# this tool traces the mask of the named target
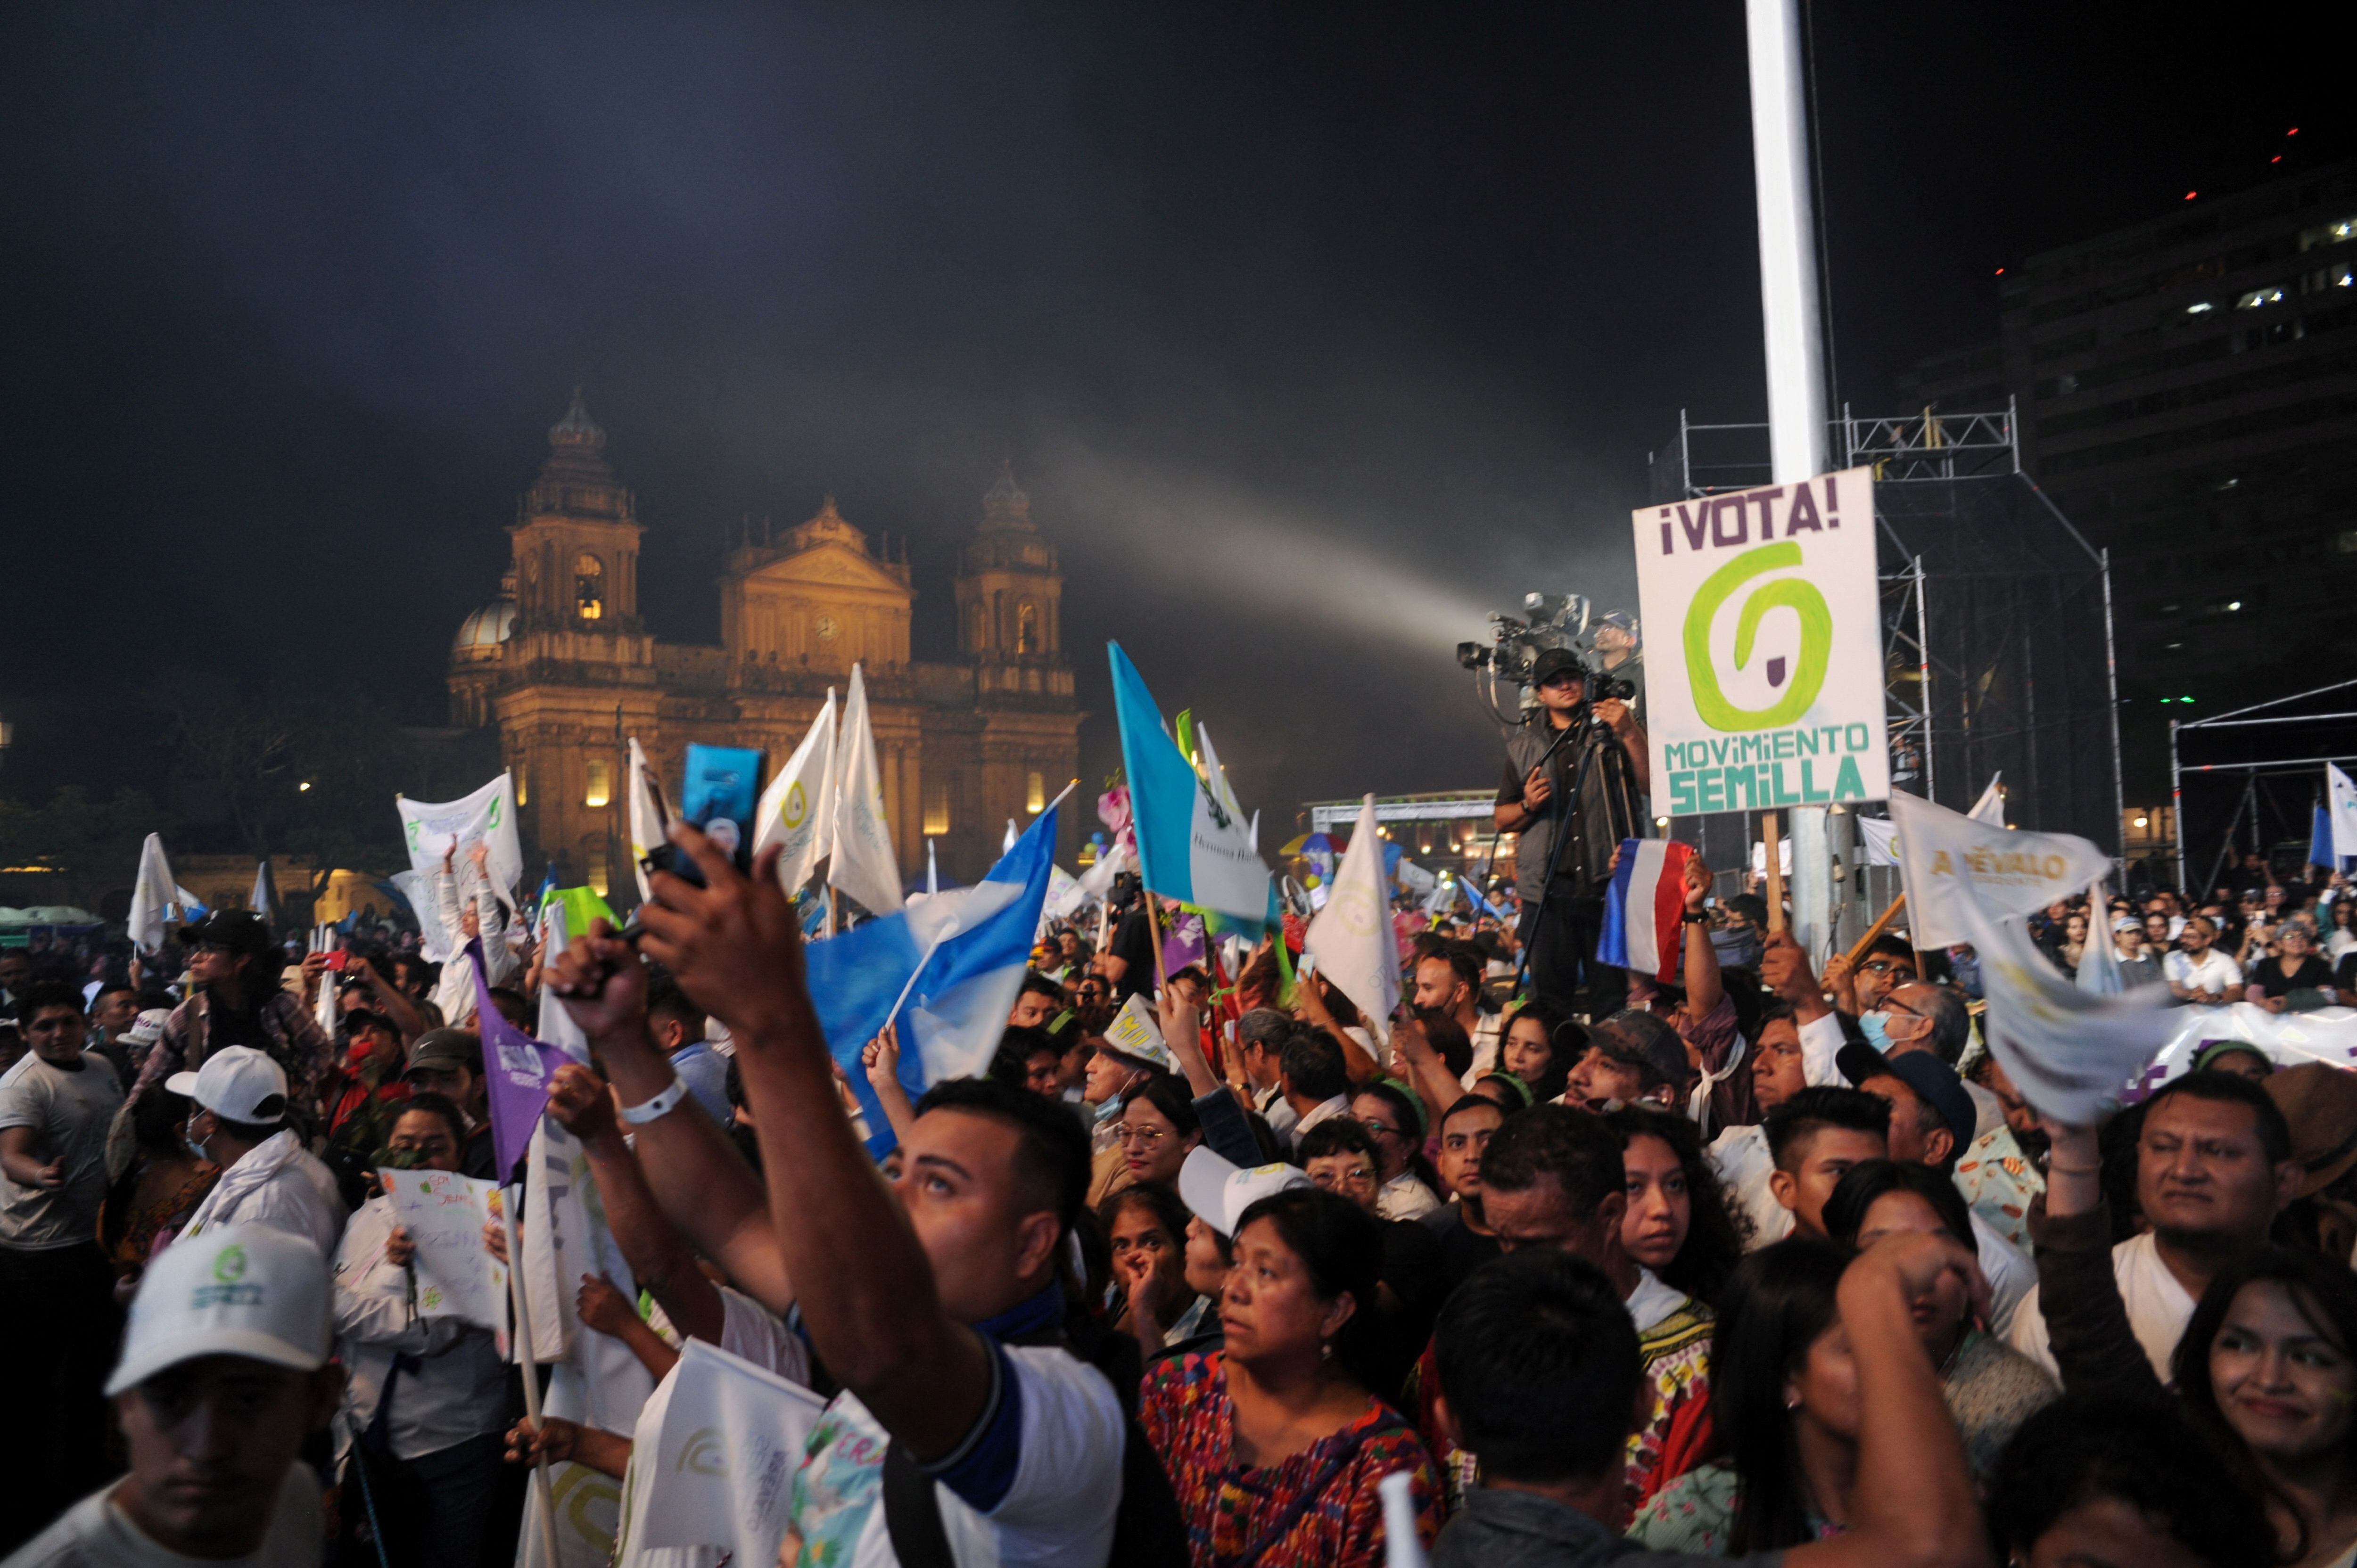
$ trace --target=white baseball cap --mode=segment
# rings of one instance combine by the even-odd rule
[[[1198,1147],[1188,1155],[1178,1176],[1178,1193],[1189,1210],[1222,1235],[1232,1237],[1238,1219],[1255,1201],[1295,1187],[1307,1187],[1314,1185],[1300,1168],[1279,1163],[1247,1168],[1237,1165],[1206,1147]]]
[[[162,1008],[145,1009],[138,1014],[132,1026],[124,1036],[124,1043],[140,1046],[151,1046],[160,1041],[171,1015],[170,1010]]]
[[[206,1356],[234,1356],[307,1371],[324,1365],[333,1348],[330,1281],[325,1260],[314,1244],[265,1226],[230,1224],[177,1240],[148,1265],[130,1309],[122,1355],[103,1391],[112,1396],[179,1363]]]
[[[190,1098],[199,1106],[234,1122],[269,1125],[285,1119],[288,1083],[283,1068],[265,1053],[248,1047],[228,1047],[210,1054],[198,1071],[175,1073],[164,1081],[167,1090]]]

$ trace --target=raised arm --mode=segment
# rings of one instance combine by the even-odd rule
[[[1719,963],[1706,925],[1691,919],[1682,927],[1684,934],[1683,968],[1688,1016],[1698,1020],[1707,1017],[1718,1005],[1725,993]],[[1684,910],[1689,917],[1703,914],[1713,884],[1710,871],[1698,854],[1688,859],[1684,876]]]
[[[550,1092],[549,1110],[584,1145],[610,1230],[636,1282],[649,1290],[681,1334],[720,1344],[724,1314],[717,1288],[704,1275],[684,1236],[662,1215],[636,1157],[622,1139],[612,1097],[606,1084],[586,1068],[569,1062],[559,1069]]]
[[[896,1025],[888,1025],[881,1034],[862,1048],[862,1065],[878,1103],[896,1139],[905,1139],[915,1120],[914,1109],[899,1077],[899,1047]]]
[[[776,878],[777,846],[759,857],[748,880],[696,829],[674,822],[671,840],[692,855],[707,881],[702,889],[660,872],[640,918],[647,953],[674,975],[684,992],[729,1026],[763,1154],[776,1241],[800,1290],[802,1321],[819,1358],[920,1464],[945,1457],[974,1429],[991,1396],[992,1352],[980,1337],[945,1313],[922,1243],[834,1098],[832,1059],[806,989],[798,922]],[[946,1170],[912,1178],[954,1182]]]
[[[666,1114],[633,1126],[639,1166],[662,1213],[700,1251],[718,1262],[738,1287],[780,1316],[794,1304],[794,1288],[770,1226],[759,1180],[691,1094]],[[552,986],[579,1021],[623,1106],[640,1106],[672,1086],[677,1075],[648,1034],[645,1008],[645,966],[630,945],[614,938],[607,922],[598,920],[590,935],[575,940],[550,972]]]
[[[1986,1312],[1990,1296],[1972,1253],[1949,1237],[1917,1233],[1878,1241],[1850,1264],[1838,1289],[1839,1310],[1857,1369],[1860,1419],[1851,1530],[1837,1539],[1792,1548],[1784,1556],[1791,1568],[1986,1568],[1992,1560],[1982,1526],[1979,1505],[1956,1425],[1946,1406],[1941,1382],[1913,1327],[1911,1305],[1951,1271],[1965,1278],[1975,1304]]]

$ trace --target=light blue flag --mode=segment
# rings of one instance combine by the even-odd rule
[[[983,1074],[993,1057],[1021,986],[1052,869],[1058,809],[1052,806],[1039,816],[979,885],[938,893],[803,950],[808,986],[831,1054],[842,1064],[868,1119],[873,1152],[887,1153],[895,1142],[860,1062],[860,1051],[891,1020],[899,1026],[901,1083],[914,1101],[933,1081]]]
[[[1257,819],[1246,823],[1223,783],[1216,795],[1173,740],[1141,676],[1116,642],[1109,647],[1116,710],[1144,885],[1158,897],[1216,913],[1246,940],[1257,940],[1269,913],[1270,879],[1255,844]]]

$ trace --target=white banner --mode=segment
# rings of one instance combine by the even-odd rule
[[[1645,693],[1654,815],[1669,816],[1885,799],[1889,788],[1871,470],[1856,468],[1807,480],[1638,510],[1632,514],[1641,620],[1657,634],[1647,640]]]
[[[1315,957],[1318,971],[1358,1007],[1367,1026],[1380,1044],[1388,1044],[1392,1014],[1398,1003],[1401,968],[1383,868],[1383,839],[1379,835],[1373,794],[1367,794],[1327,903],[1310,922],[1304,941],[1304,959]]]
[[[2337,859],[2357,856],[2357,786],[2338,765],[2327,763],[2326,768],[2330,804],[2330,818],[2333,854]]]
[[[838,744],[830,884],[859,902],[873,916],[888,915],[903,908],[899,875],[886,817],[881,778],[862,669],[855,663]]]
[[[461,800],[438,803],[395,798],[412,869],[429,878],[439,872],[446,854],[455,848],[462,857],[468,844],[480,841],[489,846],[488,867],[493,884],[505,894],[513,891],[523,874],[511,776],[504,771],[494,779]],[[420,909],[421,925],[425,923],[425,910]]]
[[[837,738],[837,719],[834,688],[828,688],[824,704],[803,738],[765,790],[756,813],[759,827],[752,853],[757,856],[773,842],[782,846],[777,875],[790,898],[800,890],[818,865],[831,852]]]
[[[416,1310],[421,1317],[456,1317],[503,1336],[509,1322],[507,1269],[483,1246],[483,1228],[496,1217],[491,1199],[499,1184],[446,1171],[380,1169],[379,1173],[396,1223],[407,1230],[415,1249]]]
[[[1943,808],[1902,791],[1892,791],[1889,801],[1908,899],[1908,926],[1919,948],[1976,942],[1970,930],[1983,918],[2023,916],[2075,896],[2110,870],[2110,861],[2093,843],[2076,836],[2011,831]]]
[[[666,843],[662,817],[656,805],[654,782],[647,757],[635,735],[628,740],[626,757],[627,818],[630,839],[631,868],[641,903],[651,897],[650,876],[643,863],[654,848]],[[608,869],[608,886],[619,886]]]
[[[151,833],[144,840],[128,920],[128,935],[136,947],[152,956],[163,950],[166,920],[177,915],[180,905],[178,889],[159,833]]]
[[[651,1453],[640,1453],[643,1438],[634,1443],[630,1464],[651,1466],[642,1515],[630,1524],[630,1535],[649,1547],[718,1547],[734,1553],[729,1562],[758,1565],[774,1563],[791,1520],[793,1476],[825,1402],[811,1391],[699,1338],[683,1343]]]
[[[2021,916],[2087,884],[2107,862],[2093,844],[2067,835],[2008,832],[1896,790],[1890,798],[1914,937],[1918,946],[1971,945],[1977,954],[1986,1003],[1983,1029],[1990,1049],[2034,1109],[2070,1124],[2090,1125],[2118,1102],[2174,1032],[2164,987],[2144,987],[2118,995],[2099,995],[2066,980],[2029,939]]]

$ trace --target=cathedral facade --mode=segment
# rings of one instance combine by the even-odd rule
[[[635,735],[674,800],[687,743],[767,747],[772,772],[801,740],[833,687],[840,705],[854,661],[863,667],[888,814],[903,879],[921,880],[929,838],[946,877],[977,879],[997,855],[1008,819],[1024,825],[1077,776],[1080,714],[1060,637],[1060,575],[1055,549],[1030,520],[1028,499],[1006,473],[985,496],[978,529],[962,552],[954,586],[958,656],[951,661],[914,661],[909,646],[914,592],[908,561],[880,551],[827,499],[814,517],[776,538],[744,533],[722,565],[720,646],[659,640],[639,617],[638,566],[642,533],[632,494],[605,458],[606,439],[578,394],[550,435],[551,452],[510,526],[512,559],[500,598],[468,617],[453,645],[448,677],[453,725],[497,729],[503,765],[513,774],[528,864],[554,861],[565,884],[629,887],[622,757]]]

